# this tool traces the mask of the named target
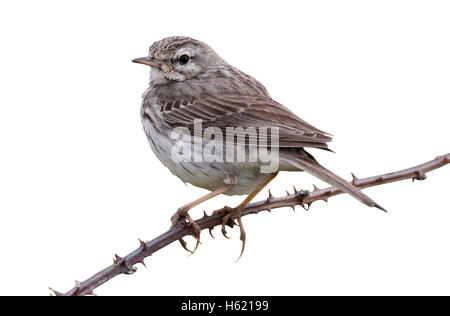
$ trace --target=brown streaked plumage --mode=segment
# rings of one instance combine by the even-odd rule
[[[190,208],[218,194],[246,194],[250,196],[241,205],[231,211],[227,221],[231,216],[239,221],[241,229],[241,240],[246,240],[239,213],[250,201],[277,173],[267,174],[261,173],[259,167],[261,163],[206,162],[183,161],[177,164],[169,157],[174,143],[169,134],[177,127],[185,127],[193,133],[195,119],[201,119],[204,127],[217,127],[223,130],[227,127],[275,127],[279,129],[279,143],[280,171],[306,171],[351,195],[366,205],[382,209],[379,205],[351,184],[320,165],[304,148],[313,148],[328,149],[327,143],[332,140],[331,135],[302,120],[286,107],[272,100],[265,87],[255,79],[228,64],[205,43],[188,37],[169,37],[155,43],[150,47],[149,56],[133,61],[151,66],[150,85],[143,97],[142,110],[142,121],[151,146],[158,158],[168,167],[170,171],[184,181],[212,191],[210,194],[179,209],[172,219],[174,225],[181,216],[186,218],[198,229],[187,213]]]

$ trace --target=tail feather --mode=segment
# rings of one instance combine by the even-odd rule
[[[295,155],[287,155],[286,159],[288,163],[301,170],[303,170],[328,183],[333,186],[338,188],[343,191],[349,194],[361,202],[365,204],[370,207],[375,207],[380,209],[386,212],[386,210],[357,188],[347,181],[338,176],[318,163],[310,154],[305,151],[302,153]]]

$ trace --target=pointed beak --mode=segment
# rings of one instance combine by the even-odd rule
[[[163,63],[157,60],[153,57],[148,56],[146,57],[142,57],[132,60],[132,62],[147,65],[151,67],[158,68],[160,68],[161,67]]]

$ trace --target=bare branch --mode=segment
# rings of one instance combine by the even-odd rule
[[[159,250],[185,236],[194,234],[193,233],[190,225],[180,221],[176,226],[154,239],[148,242],[144,242],[139,239],[140,246],[135,250],[123,258],[117,255],[115,257],[114,264],[97,273],[82,283],[77,281],[74,288],[64,294],[51,290],[58,296],[73,296],[94,295],[93,290],[114,277],[121,274],[132,274],[138,269],[134,266],[139,263],[144,264],[144,259]],[[306,191],[297,191],[294,186],[294,192],[283,197],[275,198],[269,192],[269,196],[266,200],[249,204],[242,213],[242,216],[259,213],[264,210],[270,210],[283,207],[294,207],[299,205],[307,209],[314,201],[323,200],[327,201],[329,197],[344,193],[338,189],[334,188],[319,189],[314,186],[314,191],[310,192]],[[426,173],[435,169],[442,167],[450,162],[450,153],[436,158],[426,163],[404,170],[363,179],[359,179],[353,174],[352,184],[360,188],[364,188],[375,186],[407,179],[422,180],[426,179]],[[202,230],[209,229],[221,224],[225,215],[223,212],[214,214],[209,216],[205,213],[204,217],[196,221]],[[233,226],[232,221],[228,225]]]

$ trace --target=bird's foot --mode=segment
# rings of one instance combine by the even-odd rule
[[[200,237],[201,227],[192,219],[188,213],[189,209],[182,207],[177,210],[177,211],[171,218],[172,225],[171,226],[172,228],[176,226],[180,220],[184,220],[184,224],[190,225],[192,229],[192,233],[197,242],[195,247],[192,251],[187,248],[187,243],[181,238],[178,240],[183,248],[187,251],[192,254],[196,251],[200,243]]]
[[[224,236],[228,239],[227,232],[225,226],[227,225],[231,227],[236,224],[235,219],[240,229],[240,239],[242,242],[242,246],[240,254],[236,262],[241,258],[244,252],[246,243],[246,235],[241,218],[241,213],[243,209],[241,206],[235,208],[231,208],[226,206],[222,209],[214,212],[213,214],[221,213],[225,213],[222,222],[222,227],[221,231]]]
[[[227,219],[225,219],[234,209],[230,207],[226,206],[225,205],[222,209],[214,211],[213,214],[213,215],[218,214],[225,214],[222,220],[222,227],[221,231],[224,237],[228,239],[231,239],[227,236],[227,232],[225,228],[225,225],[227,225],[231,227],[233,227],[235,224],[234,220],[231,220],[229,216]]]

